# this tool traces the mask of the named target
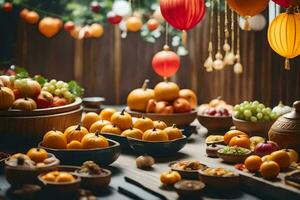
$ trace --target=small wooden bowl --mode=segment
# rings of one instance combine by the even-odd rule
[[[245,159],[251,155],[252,153],[249,149],[249,153],[245,154],[246,155],[241,155],[227,154],[220,152],[223,150],[221,149],[219,150],[218,150],[217,154],[219,158],[221,158],[224,162],[229,163],[235,164],[238,163],[244,163]]]
[[[239,183],[239,174],[235,173],[235,175],[230,177],[219,176],[215,176],[207,175],[201,170],[199,170],[199,176],[200,180],[204,182],[206,186],[213,189],[222,190],[235,189],[238,187]]]
[[[105,166],[109,165],[115,161],[116,160],[117,160],[121,152],[120,144],[117,142],[112,140],[108,140],[109,142],[109,147],[105,148],[91,149],[80,149],[76,150],[66,149],[53,149],[43,146],[42,141],[40,144],[39,142],[39,147],[43,148],[47,151],[54,154],[61,162],[62,164],[67,165],[72,165],[79,166],[86,161],[90,160],[95,162],[96,163],[101,166]]]
[[[193,180],[182,180],[178,182],[174,185],[175,190],[180,197],[186,199],[195,198],[200,199],[198,198],[202,196],[202,192],[205,187],[205,184],[202,182],[198,180],[199,181]]]
[[[26,184],[35,184],[39,183],[38,179],[38,175],[44,173],[51,171],[57,170],[60,162],[57,158],[53,163],[52,163],[44,167],[34,168],[28,168],[20,166],[12,166],[8,165],[8,159],[6,159],[5,162],[5,176],[7,181],[13,186],[18,186]],[[49,157],[53,157],[54,155],[50,153],[48,153]]]
[[[195,110],[192,111],[187,113],[183,113],[165,114],[149,113],[145,113],[137,112],[133,111],[128,108],[126,110],[132,117],[136,117],[139,118],[143,116],[147,117],[155,121],[158,120],[165,122],[168,126],[173,126],[171,125],[175,124],[178,126],[182,126],[191,124],[197,117],[197,111]]]
[[[183,137],[179,139],[168,141],[156,142],[152,142],[134,139],[135,138],[128,138],[128,141],[131,148],[139,154],[144,155],[144,154],[151,155],[156,157],[163,156],[167,156],[175,154],[185,146],[187,142],[187,137],[183,135]]]
[[[225,117],[221,117],[202,115],[199,114],[198,113],[197,118],[200,124],[207,128],[209,133],[223,133],[229,130],[232,125],[233,125],[232,118],[231,116]]]
[[[100,108],[100,107],[105,100],[105,98],[101,97],[86,97],[82,99],[83,106],[87,108]]]
[[[61,197],[62,196],[68,196],[72,194],[76,194],[80,188],[81,180],[81,178],[74,174],[71,174],[76,178],[74,182],[64,183],[56,183],[43,180],[42,177],[47,173],[43,173],[38,176],[39,181],[43,184],[44,190],[45,190],[47,194],[55,194]]]
[[[169,164],[169,168],[170,167],[172,171],[176,171],[180,174],[182,178],[190,180],[198,180],[199,178],[198,171],[201,169],[197,170],[185,170],[179,169],[174,167],[174,164],[178,163],[180,161],[174,161],[176,162],[172,162]],[[202,164],[203,165],[203,169],[208,167],[206,165]]]
[[[81,185],[83,188],[93,190],[104,189],[108,187],[110,183],[112,174],[110,170],[105,169],[101,169],[105,172],[105,174],[97,175],[87,175],[78,173],[78,170],[75,171],[75,175],[76,175],[81,178]]]
[[[268,138],[268,133],[275,120],[271,121],[253,122],[251,122],[234,118],[235,117],[232,117],[234,126],[236,127],[236,129],[247,133],[251,136],[260,136],[266,138]]]
[[[131,150],[130,146],[128,142],[127,137],[119,135],[108,133],[99,133],[106,138],[117,142],[120,143],[121,149],[122,151],[126,151]]]

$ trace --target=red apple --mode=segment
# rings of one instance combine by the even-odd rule
[[[27,97],[35,99],[40,93],[41,92],[41,88],[40,84],[36,81],[29,78],[24,78],[26,79],[17,79],[15,82],[15,88],[19,90],[22,97]]]
[[[174,113],[174,111],[173,106],[169,105],[171,106],[166,106],[162,111],[161,109],[161,113],[166,114],[170,114]]]
[[[279,148],[278,144],[272,141],[265,141],[265,142],[257,144],[254,150],[255,154],[256,154],[262,157],[263,156],[268,155],[275,151],[279,150]]]
[[[68,102],[65,98],[61,98],[56,96],[53,98],[53,102],[52,107],[56,107],[63,106],[68,104]]]
[[[119,24],[121,22],[122,18],[122,17],[118,15],[114,12],[112,11],[111,11],[107,13],[107,19],[109,23],[114,24]]]
[[[156,103],[155,113],[163,113],[165,108],[168,106],[168,102],[164,101],[160,101]]]
[[[183,98],[179,98],[175,100],[173,104],[174,109],[175,113],[182,113],[189,112],[193,109],[192,108],[189,102],[189,101]]]
[[[14,88],[13,91],[15,98],[16,99],[18,99],[22,97],[20,92],[21,91],[16,88]]]
[[[40,108],[47,108],[52,106],[53,102],[53,95],[50,93],[46,91],[41,91],[41,92],[36,99],[37,107]]]
[[[71,21],[69,21],[64,24],[64,28],[66,31],[70,31],[74,30],[75,26],[75,24]]]
[[[146,109],[146,113],[155,113],[156,105],[156,101],[154,99],[150,99],[148,102]]]
[[[13,88],[13,82],[11,80],[10,76],[5,75],[1,75],[0,78],[1,83],[2,81],[3,86],[7,87],[11,89]]]
[[[188,102],[189,100],[190,106],[191,104],[192,109],[195,109],[196,108],[198,103],[197,101],[197,97],[195,93],[196,92],[191,91],[193,90],[187,89],[181,89],[179,92],[179,97],[186,99]]]

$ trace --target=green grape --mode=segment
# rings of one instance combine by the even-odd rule
[[[235,111],[239,111],[241,108],[241,106],[239,105],[235,105],[234,109]]]
[[[267,107],[266,110],[266,112],[270,115],[272,111],[271,108]]]
[[[61,89],[61,93],[64,93],[68,92],[68,89],[64,87],[62,88]]]
[[[278,118],[278,117],[277,113],[273,112],[271,112],[270,116],[272,120],[274,120]]]
[[[41,89],[44,91],[49,91],[49,88],[45,86]]]
[[[55,90],[56,89],[55,86],[51,85],[48,87],[49,89],[48,88],[49,92],[53,93]]]
[[[249,105],[249,101],[244,101],[243,103],[247,105],[248,103]]]
[[[261,103],[257,106],[261,109],[264,109],[265,108],[264,104]]]
[[[251,116],[250,121],[253,122],[257,122],[257,118],[253,116]]]
[[[263,118],[263,114],[260,112],[258,113],[257,113],[256,117],[258,118],[256,119],[260,119],[259,120]]]
[[[63,87],[64,86],[64,82],[62,81],[58,81],[56,84],[57,88],[59,88],[59,89]]]
[[[68,91],[64,93],[64,97],[67,98],[71,98],[72,96],[72,94]]]
[[[270,121],[270,117],[266,115],[263,117],[264,121]]]
[[[253,105],[258,106],[259,104],[259,102],[258,101],[254,101],[253,104]]]
[[[238,119],[240,118],[241,114],[241,112],[239,111],[235,111],[234,113],[234,117]]]
[[[250,118],[252,116],[252,112],[250,110],[246,109],[243,113],[245,117],[249,117]]]
[[[58,96],[61,94],[61,90],[59,89],[55,89],[54,93],[57,97]]]
[[[50,85],[50,83],[46,83],[45,82],[44,87],[49,87]]]
[[[250,118],[252,117],[247,117],[246,115],[245,119],[246,121],[250,121]]]
[[[257,107],[256,109],[256,113],[261,113],[262,111],[263,110]]]
[[[256,114],[257,107],[255,105],[251,105],[251,108],[250,109],[253,114]]]
[[[53,79],[48,83],[52,84],[56,84],[57,81],[54,79]]]
[[[263,108],[262,111],[264,115],[268,115],[268,110],[265,108]]]
[[[68,83],[64,82],[63,87],[68,88],[69,84],[68,86]]]

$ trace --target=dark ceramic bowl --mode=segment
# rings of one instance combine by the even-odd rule
[[[251,136],[260,136],[266,138],[268,138],[268,133],[275,120],[271,121],[253,122],[251,122],[234,118],[235,117],[232,117],[234,126],[236,127],[236,129],[244,132],[250,135]]]
[[[183,135],[183,137],[179,139],[169,141],[155,142],[144,141],[131,138],[128,138],[128,141],[131,148],[136,152],[141,155],[145,154],[159,157],[160,156],[167,156],[175,154],[185,146],[187,142],[187,137]]]
[[[241,155],[229,154],[222,153],[222,149],[218,150],[217,153],[218,157],[222,159],[224,162],[229,163],[235,164],[238,163],[244,163],[245,159],[251,155],[253,153],[249,150],[250,151],[246,154]]]
[[[8,159],[6,159],[5,162],[5,176],[7,181],[13,186],[18,186],[26,184],[35,184],[39,183],[38,178],[37,178],[40,174],[55,170],[57,170],[60,162],[57,158],[53,163],[52,163],[44,167],[35,168],[31,168],[19,166],[10,166],[8,163]],[[49,157],[53,157],[54,155],[50,153],[48,153]]]
[[[175,190],[179,196],[183,199],[199,199],[203,194],[203,189],[205,188],[205,184],[202,182],[198,180],[181,180],[174,185]]]
[[[102,135],[106,138],[117,142],[120,143],[120,144],[122,151],[126,151],[131,150],[131,149],[128,142],[127,137],[119,135],[108,133],[99,133]]]
[[[187,170],[179,169],[175,167],[174,168],[174,164],[178,163],[180,161],[174,161],[176,162],[172,162],[169,164],[169,168],[170,167],[172,171],[176,171],[180,174],[182,178],[190,180],[198,180],[199,178],[199,173],[198,171],[201,169],[198,170]],[[203,164],[202,163],[203,168],[200,168],[203,169],[207,168],[207,166]]]
[[[100,108],[101,104],[105,101],[105,98],[101,97],[86,97],[82,99],[82,104],[83,102],[84,107],[91,108]]]
[[[43,148],[47,151],[54,154],[61,162],[64,165],[70,165],[81,166],[85,161],[89,161],[89,160],[93,161],[99,165],[101,166],[105,166],[109,165],[119,158],[119,156],[121,151],[120,144],[117,142],[112,140],[108,140],[109,142],[109,147],[106,148],[90,149],[71,150],[67,149],[53,149],[45,147],[44,147],[42,143],[39,144],[39,147]]]
[[[233,125],[232,118],[231,116],[225,117],[219,117],[203,115],[198,114],[197,116],[198,122],[206,128],[207,128],[209,133],[223,133],[229,130],[232,125]]]
[[[9,158],[10,155],[6,153],[2,152],[0,153],[2,154],[1,157],[3,159],[0,159],[0,174],[3,174],[4,173],[5,161],[5,160]]]
[[[110,170],[105,169],[101,169],[105,172],[103,174],[99,175],[87,175],[79,173],[78,174],[78,170],[75,171],[75,175],[76,175],[81,178],[81,186],[86,189],[94,190],[103,189],[107,188],[110,183],[112,174]]]

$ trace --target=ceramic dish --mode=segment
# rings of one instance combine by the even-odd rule
[[[128,142],[127,137],[119,135],[108,133],[99,133],[102,135],[106,138],[117,142],[120,143],[121,149],[122,151],[126,151],[131,150],[131,149]]]
[[[84,188],[92,190],[95,190],[107,188],[111,180],[111,178],[112,174],[110,170],[104,169],[101,170],[105,173],[98,175],[89,175],[78,173],[79,169],[77,169],[74,174],[81,178],[81,186]]]
[[[229,147],[225,147],[217,151],[217,153],[218,157],[222,159],[224,162],[229,163],[234,163],[232,164],[239,163],[243,163],[247,157],[251,155],[253,153],[250,150],[242,148],[245,152],[244,154],[234,154],[224,153],[224,149]]]
[[[127,138],[130,146],[133,150],[139,154],[143,155],[145,154],[155,156],[168,156],[174,154],[175,154],[185,146],[187,142],[187,138],[188,137],[184,136],[182,138],[174,140],[169,141],[157,142],[152,142],[139,140],[131,138]]]
[[[195,110],[192,111],[187,113],[183,113],[165,114],[148,113],[144,113],[132,111],[128,108],[125,110],[133,117],[141,118],[142,116],[147,117],[153,120],[159,120],[164,122],[168,125],[166,126],[171,126],[175,123],[178,127],[188,125],[192,123],[197,117],[197,111]]]
[[[65,165],[74,165],[79,166],[84,162],[88,160],[91,160],[102,166],[106,166],[109,165],[119,158],[119,156],[121,151],[120,144],[117,142],[112,140],[108,140],[109,142],[109,147],[105,148],[93,149],[81,149],[77,150],[61,149],[53,149],[45,147],[41,142],[39,145],[39,147],[43,148],[47,151],[54,154],[60,161],[61,159],[61,163]]]
[[[198,113],[197,118],[200,124],[207,128],[209,133],[223,133],[229,130],[232,125],[233,125],[232,118],[231,116],[225,117],[218,117],[214,116],[202,115],[199,114]]]
[[[38,183],[38,179],[37,178],[39,174],[45,173],[50,171],[57,170],[60,163],[58,159],[54,159],[56,160],[50,164],[43,167],[36,167],[32,168],[20,166],[10,166],[8,163],[8,159],[6,159],[5,162],[5,176],[7,181],[13,186],[17,186],[27,184],[34,184]],[[48,158],[54,157],[54,155],[50,153],[48,153]]]
[[[82,99],[83,106],[87,108],[100,108],[101,104],[105,101],[105,98],[101,97],[86,97]]]
[[[260,136],[266,138],[268,137],[268,133],[271,127],[274,123],[276,121],[269,121],[255,122],[251,122],[234,118],[235,117],[232,117],[234,126],[236,127],[236,129],[247,133],[251,136]]]
[[[195,199],[195,198],[199,199],[199,197],[201,197],[203,189],[205,188],[205,184],[203,182],[194,180],[182,180],[178,182],[174,185],[175,190],[180,197],[186,199],[191,199],[189,198]]]
[[[208,145],[217,144],[221,144],[221,145],[225,144],[224,141],[224,136],[222,135],[210,135],[205,139],[205,143]]]
[[[203,164],[202,164],[198,161],[187,160],[185,161],[179,161],[171,162],[169,165],[169,166],[171,169],[171,170],[179,172],[182,178],[192,180],[198,180],[198,176],[199,178],[198,172],[199,170],[207,168],[207,166]],[[191,168],[198,168],[196,169],[183,169],[185,168],[189,168],[187,167],[191,166]]]
[[[232,175],[230,176],[212,175],[214,174],[210,175],[208,174],[203,170],[199,170],[199,176],[200,180],[204,182],[207,187],[215,189],[223,190],[234,189],[238,187],[239,183],[239,174],[237,173],[226,170],[227,171],[232,173]],[[214,168],[208,168],[204,170],[207,170],[212,169]]]

